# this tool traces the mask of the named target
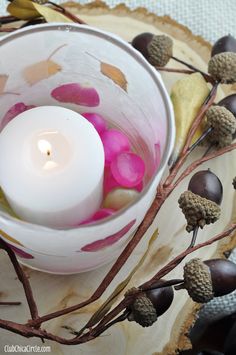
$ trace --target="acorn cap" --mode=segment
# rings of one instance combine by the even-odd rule
[[[230,52],[225,52],[217,54],[211,58],[208,64],[208,71],[209,73],[215,80],[225,84],[232,84],[236,82],[236,53]]]
[[[198,258],[194,258],[184,265],[184,287],[187,291],[192,300],[199,303],[205,303],[210,301],[214,296],[212,283],[211,274],[209,267],[205,264]]]
[[[164,67],[168,62],[172,55],[173,49],[173,42],[171,38],[165,35],[154,35],[152,39],[148,45],[148,50],[149,56],[148,60],[152,65],[157,66]]]
[[[219,218],[220,214],[220,207],[216,203],[212,201],[202,197],[190,191],[186,191],[182,193],[178,201],[180,207],[185,216],[187,223],[186,229],[189,233],[198,226],[202,228],[207,224],[214,223]]]
[[[216,105],[209,108],[206,113],[207,120],[206,127],[213,127],[213,131],[207,136],[207,142],[217,143],[219,147],[223,147],[228,145],[232,143],[233,137],[234,132],[235,134],[236,128],[236,120],[233,114],[223,106],[218,106]]]
[[[157,316],[156,311],[151,300],[144,294],[139,296],[138,296],[130,306],[131,312],[127,319],[130,321],[134,321],[141,325],[143,327],[148,327],[152,325],[157,319]]]

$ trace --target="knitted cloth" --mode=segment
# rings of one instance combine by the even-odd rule
[[[204,306],[199,313],[199,317],[204,321],[206,322],[210,322],[221,319],[222,318],[226,316],[236,312],[236,291],[233,292],[223,297],[221,297],[215,298]],[[229,258],[229,260],[230,260],[236,263],[236,249],[234,249]]]

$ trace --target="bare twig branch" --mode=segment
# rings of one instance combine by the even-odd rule
[[[38,317],[38,312],[36,304],[33,295],[31,287],[29,281],[21,267],[15,255],[15,254],[5,241],[1,238],[0,239],[0,248],[5,250],[7,253],[11,261],[19,280],[22,283],[30,311],[32,319],[37,319]]]

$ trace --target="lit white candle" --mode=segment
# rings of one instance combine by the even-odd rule
[[[27,221],[57,228],[70,227],[91,216],[99,207],[102,200],[102,191],[104,167],[104,152],[101,140],[93,125],[78,113],[65,108],[54,106],[43,106],[29,110],[20,114],[7,125],[0,134],[0,184],[11,207],[18,216]]]

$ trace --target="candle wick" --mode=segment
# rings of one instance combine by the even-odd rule
[[[47,150],[47,156],[50,156],[50,150]]]

